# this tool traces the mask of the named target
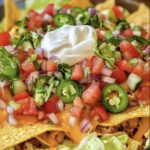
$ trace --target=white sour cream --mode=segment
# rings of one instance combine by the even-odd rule
[[[48,58],[49,58],[53,55],[57,56],[61,63],[66,63],[70,65],[76,64],[85,58],[89,58],[93,54],[92,51],[96,46],[97,41],[95,29],[90,26],[86,25],[75,26],[67,25],[66,25],[62,27],[50,32],[46,33],[43,39],[42,38],[41,46],[44,50],[46,53]]]

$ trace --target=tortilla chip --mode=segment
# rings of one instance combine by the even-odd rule
[[[146,25],[148,25],[150,22],[149,20],[150,16],[149,11],[150,11],[148,7],[144,4],[142,3],[139,7],[139,9],[130,15],[129,16],[128,18],[127,16],[127,21],[131,23],[133,23],[141,26]]]
[[[100,126],[115,126],[121,123],[122,122],[123,122],[130,119],[142,117],[149,117],[150,108],[149,105],[147,105],[143,108],[137,107],[130,108],[123,112],[118,114],[111,114],[109,119],[107,121],[99,123]]]
[[[21,16],[22,11],[18,8],[17,7],[14,3],[13,0],[5,0],[4,3],[4,12],[5,18],[4,16],[5,25],[4,30],[8,30],[12,27],[13,27],[15,21],[17,21]]]
[[[71,0],[70,5],[72,5],[74,7],[78,7],[84,9],[90,6],[92,6],[92,3],[88,0]]]
[[[115,4],[115,0],[108,0],[105,2],[97,4],[95,8],[96,8],[96,10],[100,11],[113,8]]]
[[[18,144],[28,140],[41,134],[48,131],[62,131],[64,130],[60,127],[54,126],[49,124],[39,123],[38,123],[34,125],[25,125],[20,127],[16,127],[12,126],[7,123],[6,122],[2,128],[0,128],[0,149],[10,148],[8,147],[10,147]]]

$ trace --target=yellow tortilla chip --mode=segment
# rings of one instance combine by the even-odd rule
[[[37,136],[47,131],[62,131],[64,130],[60,127],[54,126],[49,124],[39,123],[38,123],[34,125],[25,125],[20,127],[16,127],[12,126],[7,123],[5,123],[3,127],[0,128],[0,150],[11,147],[12,146],[16,145],[25,141],[27,141],[27,140]]]
[[[78,7],[84,9],[90,6],[92,6],[92,3],[88,0],[71,0],[70,4],[74,7]]]
[[[115,0],[107,0],[106,2],[100,3],[97,5],[96,5],[95,9],[96,7],[96,10],[100,11],[113,8],[113,7],[115,4]]]
[[[18,20],[21,16],[21,10],[18,8],[17,7],[14,3],[13,0],[5,0],[4,3],[4,15],[5,15],[4,19],[5,23],[5,27],[4,30],[9,30],[14,24],[14,22]]]
[[[103,122],[102,122],[98,125],[103,126],[115,126],[121,123],[122,122],[123,122],[130,119],[142,117],[149,117],[150,108],[149,105],[147,105],[143,108],[137,107],[130,108],[123,112],[118,114],[111,114],[109,119],[107,121]]]
[[[146,25],[150,23],[149,19],[150,17],[149,11],[150,11],[148,7],[144,4],[142,3],[139,7],[139,9],[127,17],[127,21],[131,23],[134,23],[141,26],[144,25]]]

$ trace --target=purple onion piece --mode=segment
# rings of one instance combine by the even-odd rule
[[[57,56],[53,55],[50,57],[50,60],[54,61],[57,60]]]
[[[89,7],[88,12],[90,16],[94,16],[96,14],[96,10],[94,8],[90,8]]]
[[[35,47],[35,52],[40,56],[42,57],[43,56],[43,52],[44,50],[42,48],[38,47],[36,49]]]
[[[97,81],[100,81],[101,80],[101,76],[97,74],[93,74],[92,73],[91,78]]]
[[[145,52],[149,54],[150,52],[150,46],[147,46],[145,50]]]

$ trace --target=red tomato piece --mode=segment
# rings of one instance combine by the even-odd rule
[[[99,85],[96,83],[92,83],[94,84],[91,84],[89,88],[88,88],[83,92],[82,97],[85,103],[87,103],[91,105],[93,105],[99,100],[100,100],[101,93]]]
[[[72,5],[68,4],[67,4],[63,6],[63,9],[67,10],[72,8]]]
[[[138,100],[148,103],[150,102],[150,86],[140,86],[136,92],[136,94],[135,95]]]
[[[90,117],[91,115],[92,120],[95,116],[99,116],[101,120],[102,119],[104,121],[108,119],[108,114],[106,110],[101,106],[100,105],[96,105],[91,112]]]
[[[138,74],[137,75],[142,77],[144,72],[144,65],[141,63],[139,63],[133,68],[132,73]]]
[[[144,81],[149,81],[150,79],[150,73],[149,75],[150,71],[150,68],[148,67],[146,68],[144,68],[143,76],[142,77]]]
[[[22,70],[28,73],[30,73],[36,71],[36,69],[33,63],[28,61],[24,61],[26,62],[23,62],[21,66]]]
[[[34,29],[42,27],[43,23],[43,19],[41,15],[37,14],[39,15],[35,15],[35,16],[30,18],[29,20],[28,27],[29,30],[36,30]]]
[[[100,29],[96,29],[97,36],[99,40],[103,41],[104,39],[104,35],[102,34]]]
[[[114,13],[116,18],[123,18],[123,14],[120,9],[119,6],[114,6],[112,9]]]
[[[100,74],[103,68],[104,68],[104,64],[103,59],[102,59],[98,57],[94,57],[93,59],[93,63],[92,74]]]
[[[11,44],[10,39],[10,37],[9,32],[4,32],[0,33],[0,46],[6,46]]]
[[[50,15],[50,16],[54,16],[54,4],[49,4],[44,11],[44,13],[46,13]]]
[[[133,36],[133,30],[129,28],[130,29],[126,29],[123,33],[123,37],[124,36],[128,38],[134,37]]]
[[[117,84],[118,83],[121,83],[125,81],[127,79],[126,75],[124,71],[118,68],[114,69],[111,76],[116,79]]]
[[[119,60],[121,61],[117,61],[116,64],[119,69],[126,71],[130,73],[131,72],[133,68],[132,65],[131,65],[125,60]]]
[[[16,101],[24,99],[29,97],[29,93],[25,92],[21,92],[23,93],[20,93],[14,96],[13,99]]]
[[[78,107],[83,108],[84,106],[83,100],[79,97],[76,97],[73,102],[74,104],[74,106]]]
[[[75,106],[71,108],[70,111],[71,115],[78,117],[81,117],[83,110],[83,108]]]
[[[28,52],[21,50],[16,50],[16,53],[15,54],[19,61],[21,62],[25,61],[28,57]]]
[[[140,55],[136,48],[135,49],[135,45],[134,47],[130,42],[126,41],[122,41],[119,45],[120,49],[123,53],[125,52],[130,54],[131,58],[141,57],[140,56]]]
[[[17,103],[20,104],[21,108],[20,106],[20,109],[15,111],[15,114],[22,115],[37,115],[38,113],[34,100],[30,97],[20,100],[18,100]]]
[[[77,80],[77,81],[82,79],[84,76],[84,71],[81,65],[75,65],[72,71],[71,78],[71,80]]]
[[[2,93],[0,88],[0,98],[2,98]]]
[[[49,60],[47,60],[46,67],[46,71],[49,72],[55,72],[57,69],[57,63],[53,61]]]
[[[59,98],[57,96],[54,96],[50,97],[48,101],[45,103],[44,102],[43,109],[44,107],[44,112],[48,114],[49,113],[57,113],[58,111],[58,109],[57,105]]]

